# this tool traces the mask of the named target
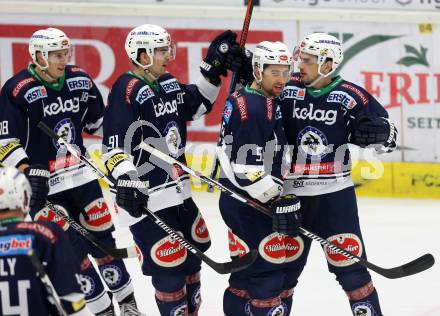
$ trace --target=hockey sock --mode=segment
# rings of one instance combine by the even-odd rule
[[[163,292],[156,289],[155,297],[158,308],[162,316],[177,315],[187,315],[188,311],[188,307],[186,291],[185,287],[181,288],[183,289],[173,292]]]
[[[188,315],[191,316],[197,316],[201,303],[201,295],[200,288],[201,284],[200,279],[200,272],[196,272],[196,273],[186,276],[185,280],[186,286],[187,295],[188,309]]]
[[[98,265],[100,273],[105,282],[110,290],[113,294],[117,301],[120,302],[124,299],[129,295],[133,293],[134,291],[130,276],[127,271],[122,259],[115,259],[111,256],[107,256],[99,259],[95,259]]]
[[[353,315],[357,316],[361,315],[382,316],[377,292],[373,285],[371,281],[359,289],[348,292],[346,292],[349,299],[350,304]]]
[[[82,261],[80,266],[81,272],[79,276],[81,287],[82,292],[84,293],[86,302],[88,307],[92,313],[96,314],[108,308],[111,304],[111,299],[109,295],[105,290],[100,277],[97,272],[94,268],[88,257],[85,257]]]
[[[224,292],[223,303],[223,309],[225,316],[239,316],[250,315],[245,313],[245,308],[248,301],[250,300],[248,292],[245,290],[240,290],[232,287],[228,287]]]
[[[292,289],[285,290],[280,294],[281,300],[282,298],[282,303],[286,305],[286,315],[290,315],[290,311],[291,312],[293,298],[294,288],[290,288]]]
[[[251,299],[249,306],[250,315],[255,316],[288,316],[287,312],[286,305],[282,303],[280,296],[268,299]]]

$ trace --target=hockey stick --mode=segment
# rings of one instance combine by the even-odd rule
[[[49,209],[55,213],[57,217],[65,221],[76,231],[81,235],[91,242],[92,244],[105,253],[116,259],[121,259],[128,258],[137,257],[137,253],[135,247],[133,246],[125,248],[113,248],[109,247],[102,243],[91,233],[86,229],[79,224],[74,220],[59,210],[51,203],[47,203],[46,205]]]
[[[204,262],[214,270],[220,274],[227,274],[240,271],[250,266],[256,259],[258,254],[256,250],[252,250],[243,256],[228,262],[220,263],[214,261],[180,235],[173,229],[164,222],[155,214],[149,210],[144,205],[144,215],[154,222],[160,227],[169,235],[180,242],[180,244]],[[46,125],[40,121],[37,126],[45,133],[61,145],[65,146],[68,151],[85,163],[101,178],[112,185],[115,185],[114,181],[108,178],[104,173],[85,157],[79,153],[69,144]]]
[[[254,0],[248,0],[246,13],[245,16],[240,37],[240,42],[239,44],[242,49],[245,47],[251,19],[254,5]],[[210,179],[215,179],[219,169],[219,162],[215,154],[214,156],[213,166],[210,175]],[[232,94],[235,90],[238,78],[238,73],[234,72],[230,83],[229,90],[229,94]],[[207,191],[213,193],[215,187],[208,183]],[[223,116],[221,119],[223,124]]]
[[[56,308],[59,315],[62,316],[68,316],[62,305],[60,298],[57,293],[54,287],[43,266],[36,254],[34,250],[30,249],[28,255],[32,264],[35,268],[38,276],[45,288],[47,293],[49,302],[53,304]]]
[[[386,269],[378,266],[364,259],[353,254],[346,250],[335,245],[315,234],[301,227],[299,229],[302,234],[307,237],[318,242],[323,246],[331,250],[335,253],[339,253],[363,266],[368,268],[385,277],[391,279],[399,278],[415,274],[423,271],[431,267],[434,263],[434,257],[430,254],[426,254],[408,263],[397,267]],[[138,147],[142,149],[171,165],[177,165],[191,175],[218,188],[223,192],[236,199],[255,208],[255,209],[268,216],[272,217],[272,211],[257,201],[239,194],[208,177],[167,155],[147,144],[143,142]]]

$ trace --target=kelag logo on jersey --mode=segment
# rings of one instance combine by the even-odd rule
[[[334,110],[314,109],[314,105],[311,103],[309,103],[309,108],[302,107],[296,107],[296,100],[293,109],[293,118],[297,117],[296,118],[304,120],[309,120],[314,121],[323,122],[327,125],[332,125],[336,122],[337,116],[337,112],[338,111]]]
[[[333,91],[328,95],[327,100],[327,102],[338,103],[342,104],[342,105],[348,109],[350,109],[354,108],[357,104],[357,103],[352,96],[351,96],[347,93],[343,91]]]
[[[91,82],[90,78],[86,77],[82,76],[84,77],[77,77],[71,78],[66,80],[67,85],[69,89],[69,91],[82,90],[89,90],[92,86],[92,80]]]
[[[176,91],[180,91],[180,87],[176,79],[173,78],[160,83],[160,84],[165,92],[168,93],[170,93]]]
[[[147,85],[146,85],[140,89],[136,97],[136,101],[140,104],[142,104],[150,98],[154,96],[154,94],[151,88]]]
[[[27,255],[29,250],[32,249],[33,239],[34,241],[34,236],[28,235],[10,235],[8,236],[0,237],[0,256],[23,255]]]
[[[79,112],[80,108],[80,100],[78,97],[74,97],[73,100],[69,99],[63,102],[62,98],[61,97],[57,97],[58,102],[54,102],[49,104],[44,104],[43,108],[43,112],[44,116],[50,116],[55,115],[61,112],[63,113],[67,112],[71,112],[75,113]]]
[[[306,92],[306,90],[305,88],[301,88],[294,86],[286,86],[283,91],[281,96],[281,100],[286,99],[286,98],[289,99],[304,100]]]
[[[31,103],[39,99],[41,99],[47,97],[47,92],[45,87],[43,86],[37,86],[27,91],[24,96],[28,103]]]

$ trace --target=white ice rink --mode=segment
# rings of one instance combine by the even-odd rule
[[[359,203],[361,224],[369,261],[382,267],[388,268],[397,266],[410,261],[426,253],[432,253],[436,259],[440,261],[440,200],[385,199],[359,198]],[[378,290],[384,316],[440,316],[440,266],[438,261],[431,269],[413,276],[392,280],[371,272],[375,286]],[[332,316],[351,315],[348,303],[344,293],[327,269],[325,258],[320,246],[314,243],[305,269],[295,290],[292,315],[299,316],[327,315]],[[204,216],[211,235],[212,245],[207,254],[216,261],[228,261],[227,234],[218,210],[218,194],[203,193],[195,192],[194,198]],[[204,264],[202,271],[202,305],[198,316],[222,316],[222,294],[227,285],[227,275],[219,275]],[[143,276],[135,259],[129,259],[125,260],[134,282],[136,299],[141,310],[149,316],[160,316],[155,304],[153,289],[147,277]],[[127,230],[120,230],[116,236],[123,236]]]

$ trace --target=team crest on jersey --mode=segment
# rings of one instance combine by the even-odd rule
[[[90,78],[83,76],[79,77],[75,77],[67,79],[66,80],[67,85],[69,89],[69,91],[82,90],[90,90],[92,87],[92,82]]]
[[[78,277],[78,282],[79,280],[81,290],[84,294],[86,298],[86,299],[94,293],[96,287],[95,282],[92,278],[88,276],[83,274],[79,274]]]
[[[18,234],[16,235],[11,235],[0,237],[0,256],[27,255],[29,250],[32,249],[33,242],[35,237],[31,235],[24,235]]]
[[[57,135],[64,139],[67,143],[72,144],[75,142],[76,138],[76,132],[75,127],[73,123],[70,118],[65,118],[57,123],[55,126],[54,131]],[[56,141],[52,140],[53,144],[58,150],[60,146]]]
[[[284,89],[280,98],[281,100],[288,99],[304,100],[306,94],[306,90],[305,88],[301,88],[294,86],[286,86]]]
[[[48,97],[47,96],[47,91],[45,87],[43,86],[38,86],[28,90],[25,94],[24,97],[29,104],[37,100]]]
[[[165,92],[168,93],[170,93],[175,91],[179,91],[181,90],[179,85],[176,79],[174,78],[161,82],[160,83],[160,84]]]
[[[191,235],[194,240],[200,243],[206,243],[210,241],[210,236],[205,222],[200,212],[197,215],[197,216],[192,225],[191,231]]]
[[[353,315],[358,316],[373,316],[377,315],[375,311],[373,306],[370,303],[366,302],[357,302],[359,303],[355,303],[352,307],[353,311]]]
[[[243,256],[250,251],[248,245],[240,238],[231,231],[231,229],[228,229],[228,234],[229,246],[230,256],[234,257],[235,256]]]
[[[318,129],[311,126],[307,126],[298,133],[297,139],[297,143],[300,153],[305,157],[315,159],[322,158],[330,152],[328,145],[328,141],[324,133]]]
[[[327,100],[327,102],[338,103],[342,104],[345,108],[350,109],[354,108],[357,104],[357,103],[353,97],[344,91],[333,91],[328,95]]]
[[[362,244],[360,239],[357,235],[350,233],[344,233],[331,236],[326,240],[340,248],[341,248],[346,250],[356,256],[360,257],[363,252]],[[348,259],[344,255],[339,253],[337,250],[333,250],[324,245],[325,254],[329,263],[335,266],[339,267],[343,267],[351,265],[357,262],[353,259]]]
[[[228,124],[232,113],[233,107],[232,103],[228,100],[227,100],[225,104],[223,115],[223,118],[226,123],[227,124]]]
[[[171,156],[175,157],[175,158],[179,156],[179,150],[184,147],[183,146],[182,141],[178,127],[177,123],[173,121],[172,121],[167,124],[167,125],[163,133],[167,147]]]
[[[287,311],[287,306],[285,303],[281,303],[281,304],[270,309],[270,310],[267,314],[267,316],[285,316]]]
[[[155,243],[152,247],[150,251],[150,255],[153,261],[158,265],[164,267],[175,267],[181,264],[186,260],[187,256],[187,251],[178,240],[171,236],[166,236]]]
[[[142,105],[143,103],[149,99],[154,96],[154,92],[147,84],[140,89],[139,90],[136,97],[136,101],[140,104]],[[133,84],[137,83],[135,82],[135,80]],[[132,82],[131,80],[130,83]]]
[[[259,245],[259,252],[262,257],[267,261],[271,263],[278,264],[284,263],[286,258],[286,252],[284,240],[283,236],[275,232],[262,239]]]

